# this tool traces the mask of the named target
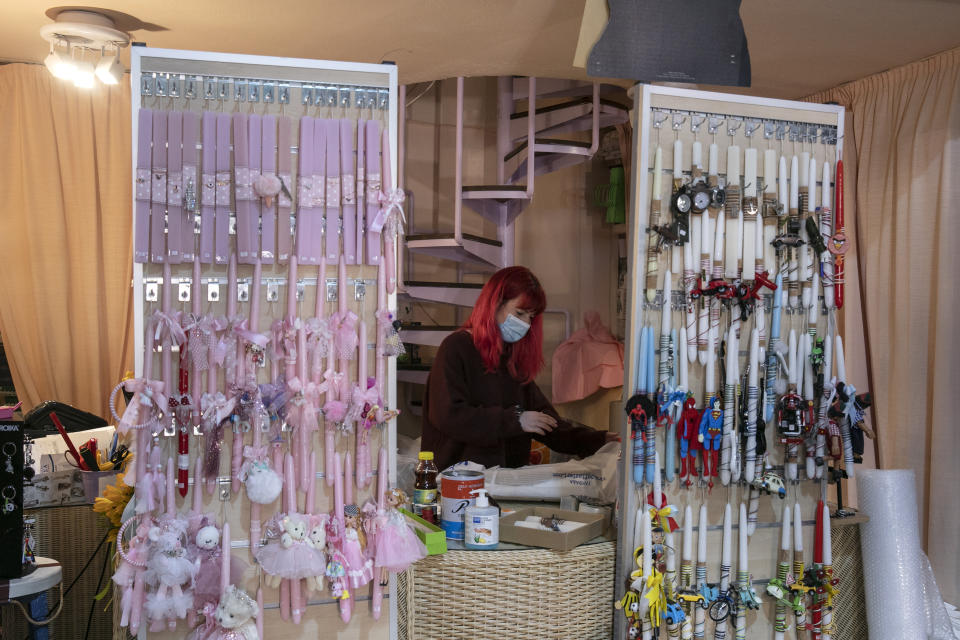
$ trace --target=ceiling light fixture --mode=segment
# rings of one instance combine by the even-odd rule
[[[113,18],[93,10],[64,10],[57,14],[55,22],[43,26],[40,31],[42,37],[51,43],[50,53],[45,60],[45,65],[55,77],[66,80],[72,80],[76,87],[93,88],[97,77],[103,84],[119,84],[125,70],[119,59],[119,49],[129,45],[130,35],[117,29]],[[84,59],[85,53],[100,51],[101,58],[95,69],[93,63]],[[66,55],[57,49],[66,45]],[[115,53],[103,54],[108,48],[113,49]]]
[[[124,68],[119,59],[119,48],[114,55],[107,55],[101,54],[101,60],[97,65],[95,73],[97,78],[105,85],[115,85],[120,83],[124,73]]]
[[[76,66],[74,62],[69,55],[69,44],[67,47],[67,55],[58,51],[56,45],[51,44],[50,52],[43,62],[54,77],[67,80],[72,79]]]

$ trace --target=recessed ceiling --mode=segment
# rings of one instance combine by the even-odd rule
[[[585,72],[572,66],[583,9],[583,0],[485,0],[481,2],[452,2],[448,0],[229,0],[130,0],[104,3],[103,8],[128,15],[140,29],[132,31],[133,39],[158,47],[370,62],[393,60],[399,65],[401,83],[409,83],[461,75],[486,76],[509,74],[585,78]],[[741,13],[750,49],[754,83],[747,93],[775,97],[796,98],[905,63],[960,45],[960,2],[952,0],[742,0]],[[48,21],[49,0],[4,1],[0,26],[0,61],[42,62],[48,47],[39,35],[39,28]]]

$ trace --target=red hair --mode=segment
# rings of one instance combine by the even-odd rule
[[[519,265],[498,270],[484,286],[470,316],[462,328],[471,329],[474,344],[479,351],[487,372],[496,371],[499,367],[504,349],[508,349],[507,370],[512,377],[522,383],[527,383],[533,380],[544,364],[542,353],[543,320],[542,313],[546,306],[545,294],[538,280],[528,268]],[[532,312],[531,327],[523,339],[505,347],[496,321],[496,315],[503,304],[519,296],[520,300],[519,308]]]

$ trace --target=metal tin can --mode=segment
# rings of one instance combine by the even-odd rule
[[[484,487],[484,477],[482,472],[467,470],[450,469],[440,474],[441,514],[441,527],[445,531],[447,539],[464,540],[464,514],[467,507],[476,503],[476,496],[470,492]]]

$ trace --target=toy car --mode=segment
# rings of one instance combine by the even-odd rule
[[[781,476],[774,472],[770,471],[766,471],[759,477],[753,480],[753,484],[758,490],[769,495],[775,493],[783,500],[786,496],[786,491],[784,486],[784,482]]]
[[[704,609],[708,608],[708,603],[703,594],[692,591],[685,590],[677,592],[677,598],[679,601],[692,603],[697,605]]]
[[[663,615],[664,621],[669,625],[674,625],[684,621],[686,617],[683,611],[679,605],[672,602],[667,602],[666,609]]]

